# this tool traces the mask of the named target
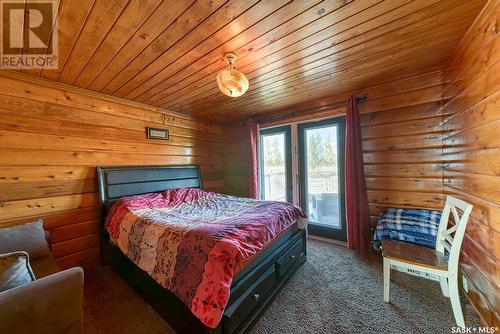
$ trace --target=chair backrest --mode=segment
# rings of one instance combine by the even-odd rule
[[[471,211],[472,211],[473,205],[451,196],[447,196],[446,202],[444,208],[438,228],[436,240],[436,251],[440,253],[444,253],[445,249],[449,252],[448,267],[449,271],[457,272],[461,246]],[[454,221],[454,225],[448,228],[450,215],[453,214]],[[462,215],[460,215],[457,209],[462,210]]]

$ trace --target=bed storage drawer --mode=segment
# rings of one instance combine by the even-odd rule
[[[291,248],[276,261],[276,271],[279,278],[280,279],[286,275],[290,268],[292,268],[302,255],[304,252],[304,243],[302,239],[299,239]]]
[[[263,302],[268,299],[269,295],[277,282],[275,270],[275,266],[271,266],[268,270],[253,283],[244,294],[233,303],[226,311],[224,317],[224,324],[223,328],[225,333],[233,333],[239,326],[252,312],[259,305]]]

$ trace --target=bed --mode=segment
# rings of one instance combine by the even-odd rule
[[[221,293],[220,307],[204,300],[201,305],[197,296],[214,283],[211,272],[221,272],[216,270],[208,270],[205,263],[205,271],[199,281],[211,283],[186,292],[171,282],[186,282],[188,277],[196,277],[196,273],[185,271],[182,275],[177,273],[166,281],[158,278],[157,271],[149,270],[147,265],[152,261],[144,261],[129,250],[127,245],[135,245],[128,240],[121,240],[117,230],[134,240],[135,234],[125,228],[138,225],[128,222],[132,219],[142,223],[146,221],[158,222],[152,218],[160,213],[167,216],[178,210],[193,207],[187,211],[201,211],[208,221],[210,216],[221,226],[225,226],[225,214],[211,213],[211,207],[225,206],[247,212],[255,205],[255,215],[262,213],[270,204],[202,191],[201,169],[197,166],[132,166],[128,167],[98,167],[100,202],[103,211],[102,228],[102,263],[110,266],[158,312],[178,333],[243,333],[283,285],[306,260],[306,232],[299,219],[282,226],[272,234],[272,238],[254,245],[255,250],[241,258],[241,250],[233,262],[240,265],[232,272],[229,279],[219,285],[226,288],[227,293]],[[233,242],[236,237],[240,242],[248,239],[246,231],[233,228],[231,233],[224,232],[224,237],[216,238],[221,250],[226,249],[222,241]],[[207,313],[218,311],[210,318],[200,316],[195,300],[202,306],[206,305],[208,309]],[[124,208],[128,209],[132,205],[141,207],[132,214],[126,210],[126,215],[117,213]],[[155,264],[167,262],[168,256],[159,256],[155,254]],[[192,223],[198,223],[201,229],[212,224],[205,224],[197,218]],[[187,215],[179,217],[179,221],[192,219]],[[284,205],[283,212],[291,208]],[[243,218],[240,226],[246,226]],[[198,239],[194,233],[191,239]],[[147,219],[140,218],[142,213]],[[275,203],[274,209],[280,205]],[[157,247],[160,252],[163,247]]]

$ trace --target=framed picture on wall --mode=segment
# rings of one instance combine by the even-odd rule
[[[169,132],[167,129],[153,128],[147,127],[146,130],[147,137],[148,139],[161,140],[168,140],[169,138]]]

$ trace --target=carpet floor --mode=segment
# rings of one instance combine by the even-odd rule
[[[392,271],[391,284],[391,304],[383,303],[382,286],[382,262],[379,254],[359,255],[343,247],[315,240],[308,240],[308,260],[289,281],[278,294],[271,304],[254,323],[248,332],[256,334],[281,333],[409,333],[451,333],[454,321],[449,300],[442,295],[438,283]],[[85,279],[85,333],[104,333],[108,334],[121,333],[176,333],[138,295],[109,268],[97,268],[88,272]],[[464,304],[464,311],[467,325],[479,324],[479,320],[469,304]]]

